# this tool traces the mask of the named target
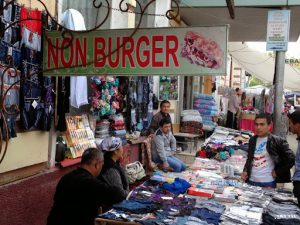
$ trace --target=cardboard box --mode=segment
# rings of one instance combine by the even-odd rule
[[[213,190],[209,190],[201,189],[193,187],[190,187],[187,192],[190,195],[204,197],[208,198],[212,198],[214,193],[214,191]]]
[[[173,129],[173,133],[179,133],[180,131],[180,124],[179,123],[176,123],[172,124]]]

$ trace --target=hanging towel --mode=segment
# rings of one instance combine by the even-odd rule
[[[88,104],[87,81],[87,77],[85,76],[71,76],[70,87],[70,105],[76,108],[80,108],[80,106]],[[62,18],[62,24],[67,28],[71,30],[86,30],[84,19],[81,13],[74,9],[68,9],[63,13]]]

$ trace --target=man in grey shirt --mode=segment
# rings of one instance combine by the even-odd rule
[[[176,140],[171,131],[171,123],[170,119],[166,118],[163,118],[160,122],[159,124],[160,126],[155,133],[153,138],[152,145],[152,158],[155,163],[162,164],[164,170],[170,167],[172,168],[174,172],[180,172],[185,170],[186,169],[186,165],[180,160],[174,156],[173,155],[173,154],[176,150]]]

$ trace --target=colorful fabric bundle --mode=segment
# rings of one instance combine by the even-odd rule
[[[180,132],[187,133],[198,134],[202,136],[203,134],[202,126],[203,128],[202,119],[202,118],[197,110],[186,110],[182,111],[181,115]]]
[[[191,184],[188,182],[184,180],[179,178],[175,178],[175,180],[174,182],[170,184],[168,183],[164,183],[163,185],[163,189],[167,190],[175,194],[182,194],[186,192],[189,187],[191,187]]]
[[[91,111],[94,115],[105,116],[111,115],[116,113],[116,112],[120,110],[120,100],[118,97],[119,93],[118,92],[118,87],[119,83],[118,78],[106,76],[108,77],[100,76],[96,76],[91,78],[91,86],[93,93],[91,99]]]
[[[201,94],[198,94],[194,99],[194,109],[196,109],[200,112],[202,119],[203,126],[207,129],[208,128],[215,128],[216,124],[212,121],[212,117],[217,115],[218,114],[218,110],[216,106],[216,103],[213,97],[213,96]]]

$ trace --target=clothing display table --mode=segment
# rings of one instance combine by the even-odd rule
[[[224,162],[208,159],[196,158],[189,170],[179,173],[172,173],[154,172],[150,179],[134,189],[124,202],[113,205],[113,209],[105,213],[99,215],[95,222],[96,225],[106,222],[110,224],[139,225],[137,224],[185,225],[196,224],[205,225],[211,224],[218,225],[224,225],[228,224],[232,225],[251,224],[257,225],[262,224],[300,224],[300,210],[294,201],[293,194],[289,191],[277,189],[264,189],[260,187],[251,186],[240,181],[240,174],[246,160],[246,152],[242,151],[237,151],[232,157]]]
[[[141,225],[140,223],[136,222],[131,222],[117,221],[106,219],[100,218],[96,218],[95,221],[95,225],[105,225],[103,224],[107,225],[105,224],[114,225]]]
[[[192,147],[193,148],[189,147],[191,153],[192,151],[192,149],[196,151],[197,150],[197,146],[198,140],[200,136],[201,135],[196,134],[184,133],[175,133],[173,134],[176,139],[177,143],[186,143],[191,145]]]

